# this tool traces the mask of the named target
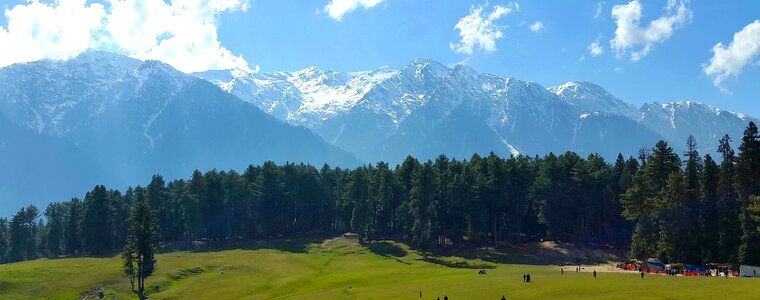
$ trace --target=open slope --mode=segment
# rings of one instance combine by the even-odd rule
[[[214,249],[198,252],[175,252],[159,255],[157,274],[149,278],[148,285],[157,287],[157,292],[151,293],[150,299],[419,299],[419,290],[423,292],[423,299],[434,299],[448,295],[450,299],[500,299],[503,294],[509,299],[709,299],[725,298],[752,299],[760,296],[760,286],[755,279],[696,278],[649,276],[642,281],[636,274],[616,273],[602,273],[595,279],[587,272],[566,272],[561,276],[556,266],[536,264],[514,264],[512,262],[537,263],[520,255],[500,255],[492,252],[477,250],[423,259],[405,246],[392,242],[378,242],[366,248],[344,239],[296,239],[235,245],[232,250]],[[76,299],[102,288],[108,299],[134,299],[128,290],[128,281],[120,274],[119,258],[81,258],[33,261],[0,266],[0,299]],[[522,283],[522,273],[531,273],[534,283]],[[480,269],[487,270],[488,275],[477,275]]]

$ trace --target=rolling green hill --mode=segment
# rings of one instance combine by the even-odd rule
[[[165,253],[158,256],[158,271],[148,281],[151,290],[150,299],[419,299],[421,290],[423,299],[443,298],[445,294],[451,299],[501,299],[502,295],[512,299],[712,299],[726,298],[750,299],[760,297],[760,281],[746,278],[739,279],[648,276],[643,280],[636,274],[605,272],[608,266],[590,267],[579,273],[569,266],[563,276],[553,265],[500,263],[523,259],[478,250],[468,251],[469,255],[433,256],[424,258],[404,245],[393,242],[375,242],[363,248],[351,240],[337,238],[328,240],[303,238],[227,245],[223,248],[203,247],[203,251],[185,251]],[[129,290],[128,280],[122,276],[119,257],[107,258],[45,259],[12,264],[0,265],[0,299],[79,299],[87,297],[97,300],[97,291],[102,289],[107,299],[137,299]],[[534,282],[522,283],[522,273],[530,273]],[[589,273],[594,268],[601,271],[596,279]],[[477,275],[480,269],[487,270],[487,275]]]

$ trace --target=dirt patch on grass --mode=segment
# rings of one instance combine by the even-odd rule
[[[104,288],[100,287],[98,287],[86,292],[82,294],[81,299],[82,300],[86,300],[101,299],[100,295],[104,293]]]

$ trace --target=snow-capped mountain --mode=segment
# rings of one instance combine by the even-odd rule
[[[0,198],[10,204],[2,206],[6,213],[19,208],[9,203],[36,201],[60,201],[85,192],[98,183],[120,188],[148,181],[152,174],[161,174],[170,179],[187,177],[195,170],[243,168],[249,164],[257,164],[270,160],[282,163],[289,161],[348,166],[360,164],[354,156],[325,142],[305,128],[291,126],[266,114],[204,80],[180,72],[165,64],[154,61],[143,62],[122,56],[101,52],[87,52],[68,61],[41,61],[0,68],[0,154],[3,161],[0,170]],[[60,185],[53,183],[65,182],[70,184]]]
[[[599,153],[610,159],[619,153],[634,155],[641,147],[649,147],[660,139],[669,139],[678,150],[690,133],[703,142],[703,152],[713,153],[716,137],[725,133],[738,136],[751,118],[710,108],[704,114],[695,104],[684,109],[677,102],[667,106],[679,111],[676,116],[653,110],[647,105],[639,109],[608,92],[600,86],[587,82],[569,82],[559,86],[547,88],[533,82],[479,73],[465,65],[445,66],[432,60],[417,59],[398,71],[385,67],[372,71],[346,73],[325,71],[312,67],[300,71],[257,74],[246,74],[242,72],[217,71],[195,74],[213,82],[229,92],[288,123],[307,127],[334,145],[352,152],[364,161],[388,160],[396,163],[408,154],[430,159],[441,153],[465,158],[474,152],[485,153],[492,151],[504,155],[523,153],[529,155],[573,150],[583,153]],[[663,126],[675,118],[677,127]]]
[[[560,86],[545,88],[537,83],[480,73],[465,65],[445,66],[432,60],[416,59],[402,69],[396,70],[385,67],[370,71],[345,73],[319,70],[314,66],[300,71],[252,74],[236,71],[217,71],[194,74],[211,81],[231,93],[272,115],[291,124],[307,127],[334,145],[352,152],[364,161],[389,160],[396,163],[407,155],[431,158],[441,153],[465,158],[474,152],[485,153],[492,151],[505,155],[521,153],[529,155],[573,150],[583,153],[598,153],[612,159],[618,152],[633,156],[641,147],[650,147],[659,139],[669,140],[673,147],[680,150],[689,134],[697,137],[702,153],[714,153],[717,140],[726,133],[737,138],[752,118],[741,114],[727,112],[692,101],[678,101],[666,104],[646,104],[639,108],[613,95],[598,85],[588,82],[569,82]]]
[[[585,113],[589,114],[598,113],[621,115],[633,119],[639,118],[639,110],[633,105],[624,101],[608,92],[602,87],[590,82],[570,82],[555,87],[551,87],[547,90],[557,95],[568,103],[572,105],[581,113]]]
[[[663,104],[657,103],[645,103],[640,110],[640,123],[659,133],[668,140],[677,141],[681,144],[691,135],[695,136],[703,153],[714,153],[718,145],[718,141],[723,135],[728,134],[732,137],[736,147],[741,139],[744,130],[750,121],[757,123],[758,119],[739,113],[734,113],[693,101],[681,100]]]

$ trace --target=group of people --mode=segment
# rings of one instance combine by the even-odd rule
[[[528,273],[524,273],[523,276],[523,282],[528,283],[532,282],[531,281],[531,275]],[[486,270],[479,270],[478,275],[482,275],[486,274]],[[593,272],[593,277],[596,278],[597,276],[597,272],[595,269]],[[576,272],[579,272],[581,268],[579,265],[577,268],[576,266]],[[564,268],[559,269],[563,275],[564,273]],[[444,296],[443,300],[448,300],[448,296]],[[502,296],[501,300],[506,300],[506,296]],[[644,274],[643,270],[641,273],[642,279],[643,279]],[[422,293],[420,290],[419,295],[420,293],[420,298],[422,298]],[[439,298],[438,296],[437,300],[441,300],[440,296]]]
[[[595,269],[593,272],[593,277],[595,278],[597,277],[597,273]],[[581,269],[581,267],[579,266],[577,267],[576,268],[576,272],[579,272]],[[560,268],[561,274],[564,274],[564,268]]]

